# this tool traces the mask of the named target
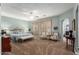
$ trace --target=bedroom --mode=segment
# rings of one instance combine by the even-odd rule
[[[68,50],[64,47],[66,46],[65,42],[63,42],[64,38],[63,40],[63,27],[64,25],[62,26],[64,20],[70,19],[69,20],[69,24],[66,24],[69,26],[69,30],[73,29],[72,28],[72,22],[75,17],[75,12],[76,4],[70,3],[69,5],[68,3],[66,4],[63,3],[59,4],[48,3],[44,4],[40,3],[35,4],[29,3],[30,4],[26,3],[25,4],[19,3],[21,4],[16,3],[14,4],[4,3],[2,4],[1,5],[2,10],[1,19],[1,28],[3,31],[3,32],[7,31],[6,32],[10,37],[11,38],[10,43],[11,47],[11,51],[10,53],[6,52],[7,53],[2,53],[4,56],[4,54],[8,54],[19,55],[19,54],[24,55],[53,55],[58,54],[56,55],[66,54],[64,55],[71,54],[69,55],[73,54],[71,46]],[[73,44],[77,47],[74,47],[75,51],[78,48],[77,45]],[[76,36],[76,33],[73,35]],[[76,39],[76,43],[78,43],[77,41]],[[71,44],[70,41],[69,43]],[[75,33],[75,30],[74,31]],[[30,39],[32,40],[29,40]]]

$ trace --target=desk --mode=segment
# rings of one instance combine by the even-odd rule
[[[72,49],[73,53],[74,52],[74,48],[75,38],[73,37],[66,37],[66,48],[68,48],[68,40],[71,40],[71,44],[73,48]]]

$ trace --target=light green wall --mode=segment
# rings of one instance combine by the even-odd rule
[[[67,18],[69,19],[70,26],[69,24],[70,30],[72,30],[72,23],[73,19],[76,19],[75,23],[76,31],[74,31],[75,39],[75,49],[74,47],[75,51],[78,51],[79,44],[78,31],[78,19],[75,17],[79,15],[76,15],[76,5],[74,8],[69,10],[62,14],[58,16],[59,21],[60,20],[59,24],[60,22],[59,28],[60,26],[59,30],[60,29],[59,31],[61,35],[61,39],[62,37],[62,21]]]
[[[60,37],[62,37],[62,19],[63,20],[67,18],[69,18],[70,22],[70,29],[72,29],[72,25],[73,15],[73,9],[71,9],[62,14],[57,16],[52,17],[52,20],[53,26],[58,26],[58,30],[55,32],[59,32],[59,35],[61,35]],[[1,19],[1,24],[6,24],[7,28],[9,25],[16,26],[20,26],[26,29],[27,28],[31,28],[32,26],[31,27],[31,22],[20,20],[13,18],[2,16]],[[53,27],[51,28],[53,29]],[[55,30],[51,30],[53,31]]]
[[[53,28],[52,26],[52,31],[57,32],[59,33],[59,37],[62,39],[63,34],[62,33],[62,21],[68,18],[69,20],[70,26],[69,26],[71,31],[72,27],[72,22],[74,14],[73,11],[75,9],[71,9],[57,16],[53,16],[52,18],[52,22]],[[58,26],[58,30],[55,31],[53,30],[54,26]]]
[[[15,26],[21,27],[25,30],[28,31],[25,29],[30,28],[31,28],[31,22],[22,20],[17,19],[9,17],[2,16],[1,19],[1,26],[6,28],[7,26],[7,28],[12,27],[17,27]]]
[[[78,15],[76,15],[76,9],[77,6],[73,7],[75,8],[69,10],[62,14],[54,17],[52,17],[52,22],[55,22],[53,24],[59,27],[58,32],[59,32],[59,36],[61,39],[61,41],[63,37],[61,36],[63,36],[62,29],[62,24],[63,20],[67,19],[68,17],[69,21],[70,25],[69,24],[69,29],[72,30],[72,22],[74,18],[75,20],[76,19],[76,20],[75,24],[76,22],[76,29],[78,30],[74,31],[75,39],[75,49],[74,47],[75,53],[76,51],[78,55],[79,53],[79,49],[78,51],[79,45],[79,40],[78,36],[79,36],[78,32],[79,22],[78,24],[79,20],[78,22],[79,18],[79,17],[77,19],[76,18],[76,16],[78,16]],[[79,14],[79,11],[78,13]],[[78,7],[78,8],[79,8],[79,7]]]
[[[60,34],[62,34],[58,31],[60,31],[60,21],[58,17],[59,16],[56,16],[52,17],[52,32],[58,32],[59,33],[59,37],[60,39]],[[55,28],[57,25],[58,29],[56,30],[54,30],[54,26]]]
[[[59,22],[60,23],[59,26],[59,28],[60,26],[59,31],[61,35],[61,38],[63,36],[62,32],[62,28],[63,22],[62,24],[63,20],[68,19],[69,19],[69,24],[70,22],[69,29],[72,30],[72,22],[74,14],[73,11],[75,9],[71,9],[62,14],[58,16]]]
[[[78,54],[79,54],[79,49],[78,51],[79,45],[79,41],[78,34],[79,36],[78,31],[78,11],[79,9],[77,9],[78,4],[77,3],[74,7],[74,17],[76,21],[75,22],[76,32],[75,30],[76,34],[75,32],[76,35],[75,40],[75,46],[74,50],[75,48],[75,53]]]

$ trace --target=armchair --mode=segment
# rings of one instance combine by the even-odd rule
[[[58,40],[58,33],[56,32],[54,32],[52,36],[49,38],[53,40]]]
[[[40,37],[42,38],[46,38],[45,32],[42,32]]]

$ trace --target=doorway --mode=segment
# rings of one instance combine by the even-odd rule
[[[63,37],[62,35],[63,39],[63,42],[66,42],[66,39],[64,37],[65,31],[69,31],[69,19],[67,18],[63,20],[62,27],[62,31],[63,35],[62,33]]]

